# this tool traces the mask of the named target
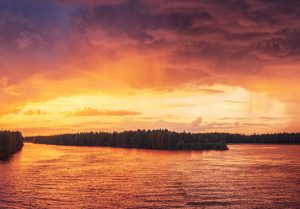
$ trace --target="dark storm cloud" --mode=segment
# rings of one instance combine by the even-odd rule
[[[181,56],[181,52],[194,55],[203,58],[208,56],[214,58],[221,59],[249,57],[250,62],[254,60],[259,62],[266,61],[263,55],[274,56],[298,56],[299,50],[299,22],[300,6],[298,1],[260,1],[256,0],[242,1],[235,0],[191,1],[138,1],[130,0],[118,4],[102,5],[98,5],[96,1],[91,5],[85,6],[79,10],[81,21],[78,27],[81,29],[85,27],[98,26],[103,30],[114,31],[126,35],[142,44],[144,42],[156,44],[174,44],[179,47],[178,56]],[[158,38],[153,35],[152,31],[160,31],[171,33],[178,38],[172,41],[165,38]],[[183,39],[186,35],[190,39]]]
[[[74,11],[75,7],[64,8],[57,5],[54,1],[48,0],[43,1],[33,0],[26,1],[22,0],[0,0],[0,7],[0,70],[1,76],[4,76],[8,78],[10,84],[15,83],[23,79],[36,73],[57,69],[62,56],[57,47],[59,43],[64,42],[69,34],[69,25],[70,27],[69,15]]]
[[[82,22],[80,22],[79,29],[93,25],[97,25],[106,30],[113,30],[125,34],[134,39],[141,41],[152,40],[152,36],[149,34],[149,30],[165,29],[180,33],[189,31],[192,32],[194,20],[209,21],[213,20],[209,13],[200,11],[189,12],[179,11],[166,12],[160,11],[160,4],[155,1],[127,1],[119,4],[105,5],[91,5],[83,7],[79,12],[79,17],[81,17]]]
[[[25,32],[39,36],[43,41],[48,42],[53,38],[53,30],[58,27],[63,23],[64,19],[62,17],[65,15],[61,12],[66,12],[59,9],[53,2],[49,1],[38,1],[34,0],[28,1],[6,0],[1,1],[0,13],[1,17],[0,32],[2,39],[2,44],[8,44],[14,47],[14,44],[18,44],[16,40]],[[34,43],[32,45],[40,46],[38,42],[33,40]]]
[[[68,38],[68,29],[73,27],[84,32],[84,29],[91,27],[114,33],[124,34],[140,43],[165,44],[177,44],[181,51],[188,50],[196,56],[223,56],[222,52],[231,47],[233,55],[242,54],[251,57],[255,56],[260,60],[265,60],[260,55],[265,54],[272,56],[299,56],[299,30],[300,2],[295,0],[279,1],[257,0],[205,0],[199,1],[191,0],[187,1],[171,0],[154,1],[146,0],[108,1],[93,0],[85,1],[50,0],[44,1],[2,0],[0,8],[1,19],[0,24],[0,40],[3,45],[13,45],[17,48],[43,48],[50,47],[57,38]],[[178,38],[171,41],[166,38],[157,38],[152,32],[159,31],[171,33]],[[188,40],[182,38],[188,36]],[[188,47],[192,44],[196,47]],[[199,50],[204,52],[199,54]]]
[[[189,73],[183,70],[186,74],[175,79],[183,78],[182,82],[194,81],[197,77],[202,78],[203,71],[209,74],[234,76],[234,74],[258,75],[264,66],[276,63],[279,57],[282,63],[298,60],[300,52],[300,2],[296,0],[277,1],[259,0],[138,0],[116,0],[112,1],[102,0],[78,0],[74,1],[62,0],[48,0],[44,1],[32,0],[0,0],[0,41],[2,48],[2,60],[6,60],[9,53],[18,54],[26,60],[37,58],[40,60],[52,60],[56,62],[64,57],[88,55],[92,50],[104,51],[102,55],[114,59],[118,59],[120,51],[133,48],[142,51],[150,49],[158,51],[169,50],[168,59],[172,62],[165,69],[165,73],[172,73],[169,69],[198,69]],[[196,66],[187,66],[187,63],[197,63],[207,63],[208,69]],[[2,61],[2,71],[12,71]],[[36,69],[44,70],[37,63]],[[65,65],[64,62],[57,65]]]

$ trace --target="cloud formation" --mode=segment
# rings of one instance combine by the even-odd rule
[[[137,58],[142,61],[155,59],[154,50],[158,56],[163,55],[162,66],[152,66],[148,69],[143,69],[160,85],[172,80],[178,72],[178,77],[171,85],[176,85],[181,82],[222,82],[222,78],[263,74],[265,66],[278,64],[280,59],[280,63],[286,63],[297,62],[300,53],[299,26],[299,2],[291,0],[287,2],[254,0],[222,1],[218,0],[210,1],[181,1],[175,0],[153,1],[144,0],[110,1],[59,1],[49,0],[41,2],[36,0],[28,1],[3,0],[1,9],[0,40],[3,52],[0,54],[6,58],[7,52],[20,54],[20,65],[11,66],[4,65],[1,70],[3,74],[9,77],[15,75],[26,76],[42,72],[53,74],[57,68],[69,71],[65,67],[68,61],[80,58],[82,63],[70,63],[78,67],[82,64],[93,65],[94,57],[104,61],[119,61],[125,56],[135,56],[141,49],[145,55]],[[30,65],[27,70],[22,70],[21,66],[27,60],[31,60]],[[49,67],[44,65],[45,59],[49,59],[53,62]],[[132,73],[141,76],[134,68]],[[159,73],[155,73],[155,67],[159,68]],[[31,13],[32,9],[39,12]]]
[[[27,110],[20,112],[25,115],[31,116],[32,115],[47,115],[52,113],[50,113],[39,109],[33,110],[34,109],[31,109]]]
[[[44,0],[2,0],[0,7],[0,115],[17,114],[29,103],[50,101],[55,98],[98,93],[102,92],[121,95],[126,91],[137,95],[139,91],[150,90],[159,95],[163,92],[175,92],[184,89],[197,95],[211,95],[210,100],[214,105],[224,101],[234,106],[243,106],[244,108],[237,108],[236,112],[252,111],[242,98],[230,96],[231,92],[221,88],[210,88],[215,85],[244,88],[256,94],[262,93],[286,103],[286,117],[293,121],[299,121],[300,113],[297,108],[300,100],[298,89],[300,89],[300,2],[296,0],[277,1],[265,0],[130,0]],[[73,115],[107,115],[138,115],[139,112],[122,111],[118,112],[93,109],[80,109]],[[266,122],[277,115],[267,115]],[[197,105],[189,100],[183,103],[192,103],[190,107]],[[179,102],[170,105],[180,107]],[[122,104],[117,108],[122,109]]]
[[[139,112],[124,110],[101,110],[88,107],[83,109],[78,109],[78,110],[67,115],[74,116],[95,116],[99,115],[110,116],[130,116],[142,114]]]
[[[71,61],[72,68],[80,68],[84,65],[102,71],[107,71],[101,62],[120,62],[124,59],[131,59],[136,55],[137,63],[127,63],[134,78],[147,76],[159,86],[171,86],[193,82],[199,83],[224,82],[239,83],[235,78],[249,76],[263,76],[270,73],[267,66],[288,63],[297,63],[300,54],[299,7],[299,2],[291,0],[287,2],[254,0],[222,1],[218,0],[210,1],[180,1],[176,0],[154,1],[143,0],[111,1],[42,1],[24,1],[4,0],[1,9],[0,39],[2,50],[1,56],[9,59],[10,53],[19,54],[19,63],[11,66],[3,61],[1,71],[13,83],[12,76],[24,78],[35,73],[57,74],[55,71],[64,71],[65,76],[73,76],[67,72],[71,69],[66,67],[67,62]],[[136,69],[139,62],[151,62],[159,57],[160,63],[141,70]],[[119,76],[122,80],[133,86],[138,85],[128,77],[127,73]],[[142,77],[143,83],[139,83],[139,87],[151,85]],[[31,9],[39,12],[31,13]],[[81,60],[79,63],[73,60]]]

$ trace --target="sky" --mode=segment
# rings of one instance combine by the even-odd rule
[[[296,0],[42,0],[0,0],[0,129],[19,130],[26,136],[91,131],[117,131],[143,129],[168,129],[173,131],[246,133],[293,132],[300,131],[300,1]]]

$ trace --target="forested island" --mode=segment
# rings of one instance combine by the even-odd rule
[[[23,145],[23,137],[21,133],[20,132],[6,131],[0,131],[0,161],[1,159],[5,159],[11,154],[13,154],[22,149]]]
[[[181,132],[181,133],[165,130],[139,130],[135,131],[129,131],[108,133],[104,132],[85,132],[74,134],[64,134],[49,136],[43,136],[25,137],[25,141],[41,144],[66,145],[75,146],[101,146],[112,147],[135,148],[169,150],[227,150],[228,148],[226,144],[231,143],[250,143],[273,144],[300,144],[300,133],[287,133],[265,134],[260,134],[246,135],[240,134],[218,133],[193,133]]]
[[[103,146],[110,147],[133,148],[151,149],[166,150],[226,150],[228,149],[225,142],[222,138],[212,138],[208,140],[202,138],[202,134],[184,133],[179,133],[166,130],[139,130],[135,131],[129,131],[108,133],[104,132],[93,132],[87,133],[69,134],[65,134],[49,136],[44,136],[26,137],[25,140],[31,142],[41,144],[69,145],[74,146]]]

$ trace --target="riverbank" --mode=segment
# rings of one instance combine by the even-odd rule
[[[21,133],[20,132],[4,131],[0,131],[0,161],[9,157],[9,155],[13,154],[21,150],[23,146],[23,137]]]

